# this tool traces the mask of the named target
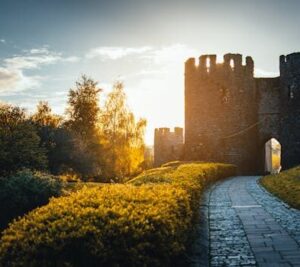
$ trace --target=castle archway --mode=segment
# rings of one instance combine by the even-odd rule
[[[274,138],[270,138],[265,144],[264,151],[265,149],[265,172],[273,174],[278,173],[280,172],[281,168],[281,146],[280,142],[276,139]]]

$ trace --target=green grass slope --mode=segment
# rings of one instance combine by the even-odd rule
[[[260,181],[261,183],[267,190],[287,203],[291,206],[297,209],[300,209],[300,166],[284,171],[279,174],[275,175],[270,175],[263,177]]]

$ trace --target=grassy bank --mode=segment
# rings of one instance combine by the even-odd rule
[[[270,175],[263,177],[260,181],[263,186],[270,192],[284,201],[294,208],[300,209],[300,166],[284,171],[277,175]]]
[[[67,196],[52,199],[48,205],[34,210],[27,215],[11,224],[9,228],[5,231],[0,241],[0,266],[175,266],[177,260],[184,253],[189,240],[190,232],[199,209],[199,199],[205,187],[210,183],[235,174],[235,167],[231,165],[206,163],[177,164],[147,171],[125,184],[115,184],[89,188],[85,187]]]

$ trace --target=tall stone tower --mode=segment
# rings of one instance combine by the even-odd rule
[[[288,55],[280,57],[280,76],[269,78],[254,78],[254,63],[251,57],[246,57],[244,65],[241,54],[226,54],[222,63],[217,64],[215,55],[201,55],[197,65],[194,58],[188,59],[185,64],[185,125],[184,160],[190,160],[231,163],[237,165],[238,169],[241,174],[263,173],[265,168],[265,144],[274,137],[281,145],[282,168],[286,169],[300,164],[300,53],[293,53]],[[177,129],[173,134],[168,128],[155,129],[155,162],[156,166],[168,161],[180,158],[174,146],[182,143],[182,130]]]
[[[282,146],[282,163],[285,168],[291,167],[300,163],[300,53],[295,53],[285,56],[280,56],[280,113],[281,117],[280,132],[280,142]]]
[[[256,165],[258,123],[256,89],[256,84],[253,75],[254,64],[251,57],[246,57],[246,64],[242,65],[242,55],[238,54],[226,54],[224,57],[224,62],[220,64],[216,64],[216,55],[204,55],[200,56],[198,65],[195,64],[195,59],[191,58],[186,61],[185,68],[185,155],[187,160],[196,160],[226,162],[236,164],[242,173],[251,173],[255,171]]]

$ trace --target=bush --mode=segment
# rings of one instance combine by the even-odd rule
[[[199,208],[199,198],[202,190],[208,183],[234,174],[235,169],[232,165],[218,164],[184,164],[177,167],[169,167],[150,170],[123,185],[105,185],[100,187],[84,188],[70,195],[52,200],[48,205],[35,210],[11,225],[5,232],[1,240],[0,251],[0,266],[143,266],[166,266],[175,265],[178,258],[185,250],[196,212]]]
[[[56,177],[38,172],[34,173],[28,170],[24,170],[26,171],[21,171],[16,174],[6,178],[0,178],[0,215],[1,213],[0,222],[0,229],[5,228],[12,219],[23,215],[27,212],[37,207],[44,205],[48,203],[50,197],[55,196],[59,196],[62,188],[62,183]]]
[[[162,167],[146,171],[128,182],[137,186],[144,184],[155,184],[166,183],[185,189],[190,197],[193,214],[193,221],[197,220],[199,209],[199,199],[205,187],[211,183],[224,178],[235,175],[236,171],[236,167],[232,165],[227,164],[215,163],[187,163],[179,164],[178,162],[175,164],[164,164],[168,167]]]

